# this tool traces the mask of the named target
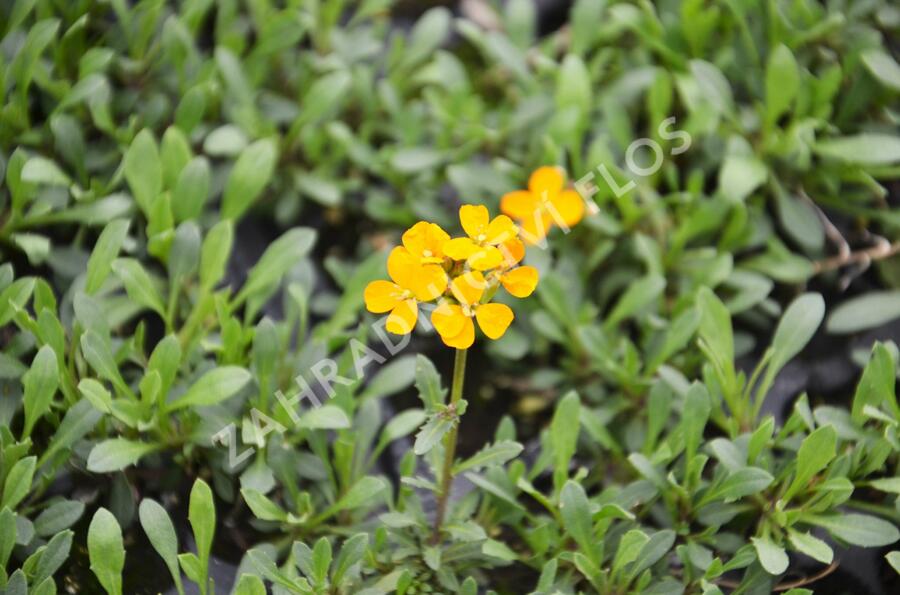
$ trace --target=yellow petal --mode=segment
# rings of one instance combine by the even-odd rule
[[[489,213],[487,208],[482,205],[463,205],[459,211],[460,222],[465,232],[470,238],[475,239],[480,235],[485,234],[489,223]]]
[[[440,263],[443,256],[443,246],[449,239],[449,235],[436,224],[422,221],[417,223],[403,234],[402,239],[403,246],[414,256],[419,258],[424,263]]]
[[[462,307],[445,301],[437,306],[433,311],[431,315],[431,321],[437,332],[443,337],[453,337],[457,335],[461,332],[468,317],[464,313]]]
[[[509,326],[514,317],[513,310],[504,304],[496,303],[490,303],[477,306],[475,312],[479,326],[486,336],[492,339],[497,339],[501,337]]]
[[[443,249],[445,254],[452,259],[457,260],[467,260],[471,255],[480,250],[480,247],[469,238],[455,238],[450,240],[444,244]]]
[[[554,222],[558,224],[562,223],[567,227],[571,227],[578,223],[583,217],[585,208],[584,203],[580,195],[575,190],[565,190],[550,201],[551,209],[550,213],[553,216]]]
[[[565,181],[563,170],[561,168],[553,166],[543,166],[534,171],[531,175],[528,182],[529,190],[540,200],[546,200],[551,199],[557,195],[563,188]]]
[[[417,320],[418,312],[418,307],[415,299],[408,299],[398,304],[391,312],[387,319],[385,327],[388,332],[401,335],[409,334],[414,328]]]
[[[481,248],[469,257],[467,261],[471,268],[482,271],[498,267],[503,261],[503,256],[500,250],[492,246],[488,246]]]
[[[412,280],[412,284],[410,288],[413,292],[417,300],[424,302],[432,301],[442,295],[446,290],[448,286],[448,276],[440,265],[420,265]]]
[[[527,244],[534,244],[540,242],[548,233],[552,225],[552,217],[545,211],[541,210],[535,212],[527,218],[522,220],[520,224],[520,236]]]
[[[477,271],[471,271],[455,278],[450,285],[452,293],[461,304],[470,305],[476,304],[480,301],[486,285],[483,275]]]
[[[385,280],[377,280],[368,284],[364,291],[364,300],[367,308],[370,312],[377,313],[383,313],[392,310],[403,298],[403,289],[395,284]]]
[[[387,266],[389,276],[396,284],[404,288],[410,289],[416,272],[418,268],[418,259],[411,254],[406,248],[397,246],[393,249],[388,257]]]
[[[450,347],[458,349],[468,349],[474,342],[474,324],[471,318],[465,317],[461,331],[456,336],[441,336],[444,343]]]
[[[539,275],[536,268],[529,266],[521,266],[507,272],[501,276],[501,282],[505,289],[512,295],[519,298],[523,298],[529,296],[534,290],[538,282]]]
[[[529,191],[520,190],[507,193],[501,198],[500,207],[503,213],[515,219],[524,219],[530,216],[537,209],[539,204],[534,195]]]
[[[511,219],[505,215],[499,215],[492,220],[488,226],[486,233],[486,243],[493,245],[497,245],[515,238],[518,233],[518,229]]]
[[[503,257],[503,262],[502,264],[504,268],[510,268],[514,266],[524,258],[525,252],[525,247],[522,241],[516,238],[499,245],[498,247]]]

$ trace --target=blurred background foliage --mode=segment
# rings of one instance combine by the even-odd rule
[[[224,516],[214,554],[291,592],[476,592],[476,588],[510,592],[770,592],[786,551],[823,551],[789,532],[802,518],[850,544],[867,545],[802,514],[835,513],[857,486],[858,508],[898,524],[896,477],[879,491],[867,482],[897,475],[896,345],[900,312],[900,185],[900,67],[896,59],[900,9],[887,0],[484,1],[298,0],[12,0],[0,4],[0,333],[2,378],[0,474],[6,487],[32,477],[28,492],[2,497],[18,539],[4,573],[43,593],[74,541],[83,544],[87,518],[101,504],[134,536],[139,498],[164,499],[184,539],[187,492],[198,475],[210,481]],[[423,218],[455,231],[459,204],[484,203],[496,214],[501,194],[522,187],[533,168],[557,163],[592,192],[599,211],[527,258],[542,274],[537,296],[517,307],[515,324],[501,341],[476,344],[460,438],[463,456],[517,440],[525,453],[511,463],[502,445],[468,472],[448,550],[428,544],[429,472],[439,452],[416,458],[406,442],[441,400],[436,369],[449,370],[450,356],[432,333],[417,333],[406,352],[337,393],[297,427],[272,396],[326,355],[353,371],[351,339],[378,344],[360,297],[367,281],[382,276],[386,252],[409,225]],[[829,496],[809,495],[808,509],[753,525],[740,517],[815,488],[821,477],[794,487],[800,443],[832,445]],[[875,555],[847,588],[891,591],[887,561]],[[61,572],[84,593],[95,587],[83,549]],[[291,430],[263,437],[249,415],[255,406]],[[365,552],[329,575],[331,548]],[[206,567],[197,560],[174,564],[205,587]],[[229,447],[256,447],[236,471],[228,466]],[[712,490],[725,477],[760,488],[754,492]],[[69,522],[42,526],[39,515],[56,506]],[[700,528],[695,515],[719,497],[721,509]],[[563,497],[589,519],[567,517]],[[242,552],[268,541],[255,563]],[[126,573],[126,592],[146,592]],[[230,566],[221,587],[235,584]]]

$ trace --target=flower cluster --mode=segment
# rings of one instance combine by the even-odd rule
[[[435,303],[430,320],[446,345],[464,350],[474,343],[475,321],[488,338],[499,339],[514,319],[513,311],[506,304],[490,302],[500,287],[516,298],[528,297],[534,290],[538,281],[538,271],[533,267],[520,264],[526,254],[524,242],[533,243],[540,241],[554,224],[564,227],[572,226],[582,218],[584,209],[580,196],[574,191],[565,189],[565,174],[557,167],[541,167],[530,176],[528,190],[511,192],[502,197],[501,207],[505,214],[491,218],[487,208],[480,205],[463,205],[458,215],[465,236],[453,238],[437,224],[420,221],[402,235],[402,245],[393,249],[389,256],[387,266],[390,279],[373,281],[364,290],[366,308],[373,313],[389,313],[385,329],[396,334],[409,334],[418,320],[420,303]]]
[[[491,219],[486,206],[463,205],[458,215],[466,237],[452,238],[437,224],[419,221],[402,235],[402,245],[393,249],[388,258],[388,273],[391,280],[375,280],[366,287],[364,297],[367,309],[375,313],[390,313],[385,327],[390,332],[403,335],[411,332],[417,322],[419,303],[435,302],[436,306],[431,315],[431,322],[447,345],[465,350],[474,342],[475,330],[474,319],[487,337],[497,339],[503,335],[515,316],[506,304],[489,302],[501,285],[515,297],[526,297],[534,291],[538,280],[538,272],[534,267],[519,265],[525,254],[525,248],[519,236],[519,229],[508,216],[500,215]]]

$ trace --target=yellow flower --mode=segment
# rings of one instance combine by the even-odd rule
[[[444,254],[455,260],[465,260],[471,268],[482,271],[495,268],[503,262],[504,256],[497,246],[515,238],[518,234],[518,230],[510,218],[504,215],[500,215],[491,220],[487,208],[482,205],[464,205],[460,208],[459,215],[461,224],[468,237],[451,239],[444,246]]]
[[[505,194],[501,199],[501,212],[519,221],[526,241],[534,244],[544,238],[554,223],[561,226],[572,227],[582,219],[584,214],[584,205],[579,193],[570,189],[564,189],[565,177],[561,168],[548,166],[543,166],[534,171],[529,178],[528,190],[519,190]]]
[[[474,343],[474,317],[485,335],[492,339],[498,339],[504,334],[514,318],[513,312],[507,305],[496,303],[480,304],[486,285],[485,277],[479,271],[470,271],[454,279],[450,284],[451,293],[458,303],[454,304],[445,299],[432,313],[431,321],[446,345],[459,349],[466,349]]]
[[[519,298],[528,297],[535,290],[539,277],[538,270],[531,266],[515,266],[525,257],[525,246],[521,240],[516,238],[506,241],[498,247],[503,256],[503,261],[497,269],[490,273],[491,277],[499,280],[505,289],[512,295]]]
[[[442,264],[444,256],[444,246],[451,237],[439,225],[430,222],[420,221],[404,233],[402,237],[402,244],[413,256],[417,258],[420,264]]]
[[[364,298],[367,309],[374,313],[390,312],[386,324],[386,330],[392,333],[404,335],[411,332],[415,326],[418,315],[418,302],[425,302],[433,300],[443,294],[447,287],[448,279],[447,274],[439,264],[424,264],[405,247],[397,247],[392,250],[387,263],[388,273],[393,282],[384,280],[377,280],[369,283],[364,292]]]

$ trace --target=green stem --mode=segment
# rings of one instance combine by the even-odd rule
[[[440,490],[438,497],[432,540],[433,543],[438,543],[440,539],[440,533],[443,523],[453,477],[453,467],[455,459],[459,421],[450,430],[444,440],[444,457],[442,474],[439,486]],[[467,350],[463,349],[456,349],[450,399],[450,406],[455,407],[462,397],[465,373]]]

